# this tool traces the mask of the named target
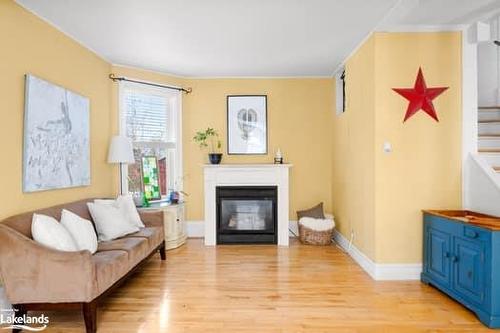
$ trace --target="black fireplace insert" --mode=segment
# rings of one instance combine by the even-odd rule
[[[218,186],[216,190],[217,237],[217,244],[277,244],[277,186]]]

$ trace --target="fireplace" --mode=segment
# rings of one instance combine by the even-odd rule
[[[217,244],[277,244],[277,186],[216,186],[216,195]]]
[[[250,188],[259,187],[270,188],[274,189],[277,193],[275,204],[272,210],[276,210],[274,226],[275,236],[277,240],[273,242],[280,246],[289,246],[289,174],[292,164],[222,164],[216,165],[208,164],[203,166],[204,172],[204,242],[206,246],[214,246],[220,243],[220,238],[218,237],[219,227],[217,188]],[[221,234],[223,239],[229,242],[227,236],[233,242],[237,242],[237,236],[247,240],[252,237],[243,233],[243,236],[230,235],[237,230],[228,229]],[[265,234],[258,238],[270,238],[269,234]],[[261,232],[263,230],[257,230],[257,234]],[[242,199],[241,195],[236,199]]]

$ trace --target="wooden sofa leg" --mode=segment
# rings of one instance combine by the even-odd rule
[[[12,306],[13,310],[14,308],[14,317],[16,318],[20,317],[23,317],[23,315],[27,314],[27,311],[25,307],[21,304],[17,304]],[[12,329],[12,333],[17,333],[23,331],[20,329]]]
[[[86,333],[96,333],[97,329],[97,301],[93,301],[88,303],[83,303],[82,307],[83,313],[86,329]]]
[[[166,254],[165,241],[163,241],[160,248],[159,249],[160,256],[162,261],[166,260]]]

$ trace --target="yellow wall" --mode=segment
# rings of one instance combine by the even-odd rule
[[[192,87],[193,93],[183,96],[183,146],[184,190],[189,193],[187,209],[189,220],[203,220],[203,178],[202,165],[207,162],[207,151],[201,151],[192,139],[196,131],[210,126],[218,130],[223,141],[223,151],[226,152],[226,96],[233,94],[266,94],[268,98],[268,134],[269,154],[252,156],[223,156],[223,163],[271,163],[277,148],[281,148],[286,161],[293,164],[291,171],[291,197],[290,212],[292,220],[296,218],[295,211],[309,207],[321,201],[325,201],[326,209],[330,210],[331,198],[330,194],[331,160],[330,125],[332,117],[332,102],[333,88],[331,79],[183,79],[151,72],[116,66],[113,69],[114,74],[156,82]],[[116,104],[114,113],[118,116]],[[117,92],[114,86],[115,96]]]
[[[421,209],[459,209],[461,205],[461,137],[462,108],[461,103],[461,35],[458,31],[449,33],[379,33],[375,35],[376,43],[376,114],[375,118],[376,134],[375,138],[376,172],[376,261],[380,263],[414,263],[421,262],[422,246],[422,220]],[[439,119],[438,123],[421,111],[403,124],[402,120],[408,104],[406,100],[391,90],[392,87],[413,87],[419,66],[421,65],[428,87],[444,86],[451,87],[433,101]],[[392,142],[394,151],[388,155],[382,149],[384,141]]]
[[[351,231],[355,234],[353,242],[360,250],[371,258],[374,258],[375,250],[375,215],[375,191],[374,186],[375,182],[374,135],[375,131],[374,106],[375,73],[374,60],[375,44],[373,36],[352,56],[346,64],[347,79],[346,84],[346,112],[334,117],[332,133],[333,160],[332,167],[332,189],[333,211],[339,231],[350,239]]]
[[[331,160],[330,125],[333,114],[331,108],[333,91],[331,79],[207,79],[203,80],[190,80],[187,84],[193,88],[193,93],[184,98],[183,122],[184,140],[184,171],[186,176],[185,189],[190,194],[188,206],[188,219],[203,219],[203,190],[201,164],[206,162],[206,151],[201,151],[192,141],[195,132],[208,126],[214,127],[219,131],[224,142],[223,148],[226,152],[226,96],[232,94],[266,94],[268,105],[268,136],[269,154],[265,156],[223,156],[223,162],[232,163],[272,163],[274,154],[278,147],[282,150],[286,162],[293,164],[290,181],[290,219],[296,219],[296,210],[307,208],[321,201],[325,202],[325,209],[330,211],[331,197],[331,190],[329,185],[331,181]]]
[[[110,113],[110,83],[107,76],[111,67],[107,63],[63,34],[9,0],[0,0],[0,89],[1,93],[0,104],[1,121],[0,126],[0,139],[2,162],[0,177],[0,219],[16,213],[91,196],[106,196],[113,193],[112,169],[106,162],[106,154],[110,136],[110,124],[114,121]],[[27,72],[89,97],[91,105],[91,186],[86,187],[28,194],[22,194],[22,156],[24,101],[24,76]]]
[[[268,94],[269,155],[265,156],[224,157],[225,162],[251,163],[270,162],[277,147],[281,148],[287,161],[294,164],[291,179],[291,215],[295,217],[295,210],[306,208],[322,200],[330,208],[331,151],[329,137],[329,125],[332,116],[331,107],[333,93],[332,82],[328,79],[271,79],[189,80],[151,72],[121,67],[113,67],[94,54],[10,0],[0,0],[0,41],[2,45],[2,60],[0,64],[0,88],[4,96],[0,101],[2,120],[0,127],[0,141],[2,145],[2,154],[5,158],[0,176],[2,185],[0,218],[20,212],[91,196],[107,196],[115,194],[118,188],[118,168],[105,163],[110,136],[118,133],[117,86],[108,79],[108,74],[112,71],[117,74],[163,83],[193,87],[193,93],[184,98],[183,123],[185,190],[190,193],[188,209],[188,219],[203,220],[202,186],[202,171],[201,164],[205,162],[206,152],[200,151],[191,140],[196,130],[212,125],[220,131],[222,138],[226,137],[226,94]],[[92,186],[27,194],[22,194],[22,155],[24,100],[24,76],[28,72],[89,97],[91,104],[91,140]]]
[[[376,33],[347,61],[347,112],[333,119],[334,140],[332,198],[339,229],[348,239],[354,229],[354,244],[376,263],[421,263],[422,243],[422,222],[421,209],[430,208],[455,209],[461,205],[461,33],[447,33]],[[412,87],[421,65],[428,86],[447,86],[451,88],[433,101],[441,122],[436,122],[421,111],[403,124],[403,119],[408,102],[390,89],[396,87]],[[393,153],[383,153],[383,145],[387,141],[393,145]]]
[[[381,263],[412,263],[421,261],[421,208],[459,208],[461,200],[460,162],[461,122],[461,37],[459,33],[376,33],[347,61],[347,113],[333,117],[334,86],[331,79],[183,79],[157,73],[113,66],[9,0],[0,0],[0,41],[2,48],[0,67],[1,115],[0,138],[3,161],[0,181],[2,185],[0,218],[20,212],[91,196],[108,196],[117,192],[118,169],[105,163],[110,136],[117,133],[117,86],[106,77],[112,70],[116,74],[158,82],[193,87],[193,93],[184,97],[183,128],[185,190],[189,193],[188,220],[203,219],[202,180],[202,165],[206,160],[206,151],[200,151],[191,139],[196,130],[211,126],[220,131],[222,138],[226,138],[226,96],[230,94],[267,94],[268,100],[269,154],[265,156],[224,156],[224,162],[243,163],[271,162],[275,150],[280,146],[287,162],[293,163],[291,178],[291,217],[295,219],[295,211],[324,200],[327,211],[333,211],[340,231],[347,237],[354,231],[354,244],[374,261]],[[89,97],[91,104],[91,144],[92,186],[27,194],[22,194],[22,156],[24,93],[24,76],[28,72]],[[403,124],[402,119],[408,102],[392,91],[392,87],[412,87],[419,65],[423,68],[429,86],[450,86],[449,90],[435,100],[439,124],[421,112]],[[382,145],[386,140],[392,143],[394,150],[391,154],[382,153]]]

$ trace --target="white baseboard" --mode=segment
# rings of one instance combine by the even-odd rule
[[[185,223],[187,223],[187,234],[189,238],[203,238],[204,236],[204,221],[202,220],[189,220]],[[294,235],[298,235],[298,230],[297,221],[290,221],[289,224],[289,228],[294,232],[289,232],[290,237],[297,237]]]
[[[299,232],[298,231],[298,222],[296,221],[289,221],[289,236],[292,237],[298,237]]]
[[[414,264],[378,264],[373,261],[367,256],[353,245],[349,249],[349,241],[339,232],[335,230],[334,235],[334,239],[371,277],[375,280],[419,280],[422,269],[422,264],[418,263]]]
[[[187,221],[187,232],[188,238],[203,238],[204,236],[204,221],[202,220],[190,220],[192,221]]]

